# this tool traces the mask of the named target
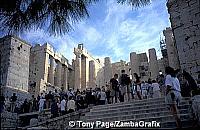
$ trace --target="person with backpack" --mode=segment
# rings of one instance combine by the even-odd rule
[[[113,98],[115,98],[115,103],[117,103],[117,99],[119,96],[119,83],[117,79],[118,79],[118,74],[113,75],[115,76],[110,80],[111,90],[112,88],[111,93],[111,97],[112,103],[114,103]]]

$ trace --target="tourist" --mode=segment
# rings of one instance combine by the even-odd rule
[[[37,102],[36,98],[33,99],[33,104],[32,111],[34,112],[38,110],[38,100]]]
[[[63,98],[60,105],[61,105],[60,109],[61,107],[61,115],[64,115],[66,112],[66,101],[64,96]]]
[[[101,95],[101,89],[99,88],[97,88],[95,92],[95,100],[96,104],[95,102],[96,105],[101,105],[100,101]]]
[[[176,77],[174,69],[170,67],[166,67],[165,69],[166,77],[165,81],[166,93],[166,103],[170,106],[170,110],[171,110],[173,115],[174,115],[176,122],[178,128],[181,128],[181,121],[179,116],[178,113],[177,103],[179,102],[181,96],[180,93],[180,84],[177,78]]]
[[[163,97],[165,94],[165,78],[163,74],[161,72],[160,75],[158,77],[158,82],[160,86],[161,94]]]
[[[80,100],[77,101],[77,110],[80,110],[85,109],[85,102],[83,97],[81,95]]]
[[[131,93],[132,99],[134,99],[135,93],[135,87],[136,85],[135,81],[132,80],[131,83]]]
[[[182,74],[181,76],[178,77],[180,78],[178,78],[180,82],[181,90],[181,96],[184,97],[191,97],[191,87],[190,87],[188,82]]]
[[[184,77],[187,81],[190,89],[188,91],[190,90],[192,94],[192,96],[193,96],[200,94],[196,92],[198,92],[198,87],[196,82],[192,76],[187,72],[184,70],[183,71],[183,75]]]
[[[143,80],[141,84],[142,91],[142,95],[144,99],[147,99],[147,88],[148,86]]]
[[[29,106],[30,104],[29,108],[30,108],[29,112],[32,112],[33,110],[33,105],[34,95],[32,95],[31,99],[29,101]]]
[[[59,113],[61,113],[61,103],[60,98],[56,99],[57,98],[54,98],[57,103]]]
[[[125,70],[122,70],[121,73],[122,73],[119,79],[120,87],[120,98],[121,102],[124,102],[124,97],[128,100],[130,100],[130,87],[129,89],[130,81],[130,76],[129,78],[127,74],[125,74]]]
[[[15,110],[17,98],[16,93],[13,93],[13,94],[10,99],[11,103],[11,112],[14,112]]]
[[[108,104],[112,103],[110,101],[110,85],[106,84],[106,90],[105,94],[106,92],[107,104]]]
[[[11,103],[10,98],[7,96],[6,95],[5,102],[5,110],[10,111],[11,109],[10,110]]]
[[[61,87],[61,90],[59,94],[62,99],[65,95],[64,87]]]
[[[94,89],[91,93],[90,98],[89,98],[91,106],[97,105],[97,99],[96,101],[97,93]],[[91,92],[91,89],[90,90]]]
[[[25,99],[23,104],[22,105],[22,112],[25,113],[29,113],[29,104],[27,100],[28,99]]]
[[[53,95],[56,100],[58,100],[60,98],[60,94],[58,92],[56,88],[55,91]]]
[[[135,83],[136,81],[136,85],[135,89],[137,90],[135,90],[138,98],[140,100],[142,100],[142,94],[141,83],[140,78],[137,73],[134,73],[134,76],[136,80]]]
[[[119,84],[117,78],[118,80],[118,74],[115,74],[113,78],[110,80],[110,84],[112,89],[111,93],[111,97],[112,103],[114,103],[113,100],[114,97],[115,99],[115,103],[117,103],[117,99],[119,96]]]
[[[100,100],[100,105],[105,105],[106,100],[106,96],[105,89],[101,89],[103,90],[100,90],[100,97],[99,102]]]
[[[52,103],[52,101],[54,98],[53,94],[52,94],[50,90],[49,92],[46,96],[45,94],[46,104],[46,108],[49,109]]]
[[[45,94],[43,93],[41,93],[41,95],[39,99],[44,98],[45,98]],[[38,101],[39,101],[39,100],[38,99]]]
[[[59,110],[57,102],[54,98],[52,101],[51,108],[51,114],[52,114],[51,118],[54,118],[59,116],[58,112]]]
[[[119,88],[120,92],[119,90],[119,96],[120,102],[124,102],[124,96],[126,92],[127,84],[127,74],[125,74],[125,70],[122,70],[121,73],[122,73],[120,77],[119,78],[119,82],[120,86]]]
[[[156,80],[152,80],[153,96],[153,98],[160,98],[161,96],[160,87],[158,83],[157,84]]]
[[[70,95],[69,100],[67,103],[67,109],[68,113],[74,112],[75,110],[75,100],[74,102],[72,95],[71,97]]]
[[[148,98],[153,98],[153,91],[152,82],[150,78],[148,80]]]
[[[69,88],[68,94],[67,92],[68,97],[73,97],[71,98],[75,99],[75,95],[72,88]]]
[[[41,96],[40,100],[39,101],[39,111],[41,114],[44,110],[44,106],[46,99],[45,98]]]

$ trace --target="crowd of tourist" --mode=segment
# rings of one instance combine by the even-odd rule
[[[168,103],[172,103],[172,100],[169,94],[174,93],[176,98],[179,99],[179,94],[185,97],[189,97],[193,94],[194,95],[198,87],[191,75],[185,71],[182,73],[170,67],[166,67],[166,76],[161,74],[155,79],[148,79],[148,81],[141,81],[141,79],[136,72],[134,76],[135,81],[130,79],[129,75],[125,74],[125,70],[121,70],[121,75],[115,74],[110,80],[110,82],[100,88],[97,87],[94,89],[91,88],[81,91],[77,89],[76,91],[71,88],[66,91],[62,88],[59,92],[55,89],[54,91],[50,91],[47,93],[42,93],[36,97],[33,95],[31,99],[25,99],[22,104],[17,104],[17,97],[15,93],[9,98],[8,97],[4,98],[1,93],[1,111],[4,109],[8,111],[20,113],[26,113],[40,111],[38,112],[43,113],[45,109],[51,109],[52,118],[79,110],[85,109],[89,106],[109,104],[120,102],[128,101],[132,99],[139,100],[151,98],[159,98],[165,95],[169,102]],[[173,113],[176,113],[177,109],[173,109]],[[178,123],[178,116],[177,121]]]

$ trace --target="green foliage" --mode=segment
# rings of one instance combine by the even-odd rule
[[[5,32],[9,34],[17,34],[21,32],[35,28],[36,29],[41,28],[45,29],[45,31],[55,35],[57,34],[60,35],[64,34],[68,32],[72,29],[72,24],[74,24],[84,19],[89,17],[89,16],[87,8],[90,4],[98,2],[100,0],[0,0],[0,25],[1,23],[0,30],[1,32]],[[131,5],[133,7],[140,7],[150,3],[150,0],[117,0],[118,3]]]

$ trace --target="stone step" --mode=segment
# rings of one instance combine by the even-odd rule
[[[124,105],[136,103],[139,104],[151,102],[156,102],[165,101],[165,99],[163,98],[157,98],[153,99],[149,99],[137,100],[133,100],[126,102],[120,102],[112,104],[101,105],[93,106],[93,108],[101,108],[110,107],[117,106],[115,107],[119,106],[123,106]]]
[[[130,113],[125,115],[118,115],[106,116],[106,114],[103,118],[103,116],[99,117],[93,116],[95,117],[86,118],[88,117],[84,118],[88,121],[88,120],[90,121],[94,121],[98,120],[103,121],[112,121],[123,120],[127,120],[131,119],[136,120],[140,118],[156,117],[162,116],[166,116],[171,115],[171,113],[168,109],[167,111],[161,111],[148,113],[144,113],[134,114]],[[183,114],[187,114],[187,111],[189,110],[185,109],[183,110],[181,110],[180,113]]]
[[[158,112],[169,111],[169,109],[165,107],[159,107],[159,108],[143,109],[137,110],[133,110],[135,109],[128,111],[120,111],[108,113],[102,113],[104,114],[98,113],[93,114],[91,113],[87,113],[84,118],[92,119],[94,118],[98,118],[111,117],[115,115],[120,116],[128,115],[141,114],[141,115],[145,113],[150,113],[148,114]],[[188,109],[181,109],[180,111],[183,113],[187,113],[188,111]]]
[[[114,108],[108,109],[110,108],[105,109],[107,108],[103,109],[99,110],[100,109],[91,109],[90,112],[93,113],[104,113],[115,112],[120,111],[124,111],[128,110],[127,111],[135,109],[133,110],[146,109],[161,107],[169,107],[164,103],[161,104],[150,104],[143,106],[139,106],[135,105],[120,107]],[[180,105],[188,105],[189,107],[189,103],[187,102],[181,102]]]
[[[158,102],[156,103],[160,102],[164,102],[165,100],[165,98],[153,98],[149,99],[137,100],[132,100],[128,102],[123,102],[112,104],[101,105],[93,106],[94,109],[97,109],[95,108],[99,109],[113,107],[118,107],[131,104],[139,104],[137,105],[142,104],[150,104],[154,102]],[[187,101],[191,98],[185,97],[183,97],[182,100],[185,101],[186,100]]]
[[[143,117],[135,119],[135,117],[128,116],[122,117],[118,117],[118,116],[109,118],[93,119],[89,119],[85,120],[88,122],[99,121],[107,122],[116,121],[128,120],[137,121],[155,121],[159,122],[172,121],[170,120],[174,119],[173,115],[169,114],[168,115],[164,115],[152,117]],[[180,114],[181,119],[184,120],[188,120],[189,118],[189,114]]]
[[[150,105],[151,103],[151,105],[156,104],[162,104],[166,102],[164,100],[160,101],[155,101],[153,100],[149,102],[128,102],[124,104],[122,104],[114,105],[116,104],[112,105],[101,105],[95,106],[91,109],[94,110],[99,110],[97,111],[104,109],[110,109],[119,108],[120,107],[121,108],[133,106],[133,105],[138,106]],[[187,100],[183,100],[180,102],[188,102],[189,104],[189,101]]]

